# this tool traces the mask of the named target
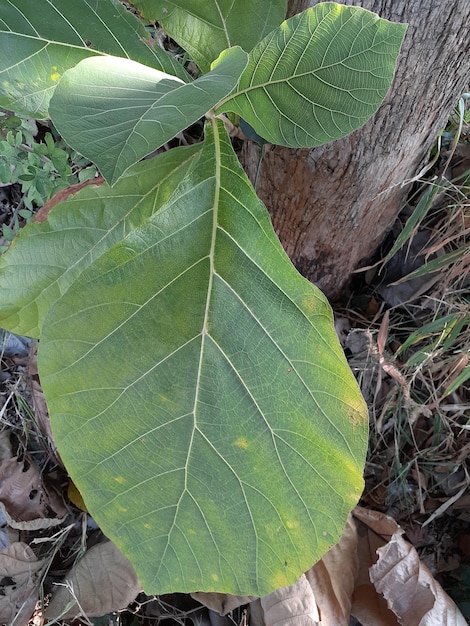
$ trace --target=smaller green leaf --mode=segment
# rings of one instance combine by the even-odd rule
[[[3,236],[6,240],[10,242],[14,239],[15,235],[16,234],[12,228],[5,224],[3,224],[2,228]]]
[[[379,107],[389,88],[393,77],[396,60],[406,28],[404,24],[391,23],[362,8],[343,6],[330,1],[312,7],[288,20],[262,40],[249,54],[249,61],[236,89],[219,107],[217,112],[232,111],[249,123],[262,138],[271,143],[295,147],[312,147],[343,137],[364,124]]]
[[[212,71],[192,83],[185,83],[176,78],[135,62],[115,57],[95,57],[86,59],[67,72],[60,82],[50,103],[50,114],[55,126],[69,145],[96,164],[110,184],[114,184],[130,166],[169,140],[203,116],[233,89],[247,63],[248,56],[239,46],[223,52],[213,67]]]
[[[224,49],[237,45],[241,46],[244,50],[249,51],[266,35],[279,25],[285,17],[288,0],[236,0],[190,0],[131,0],[132,4],[147,18],[161,23],[169,35],[182,46],[195,61],[203,72],[208,72],[212,62]]]

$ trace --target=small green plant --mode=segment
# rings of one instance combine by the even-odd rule
[[[21,126],[16,130],[8,130],[4,140],[0,141],[0,182],[4,184],[20,183],[25,206],[32,212],[34,204],[41,206],[55,193],[72,182],[69,178],[72,174],[67,152],[56,145],[51,134],[46,132],[43,143],[37,143],[29,131],[26,120],[21,120]]]
[[[0,112],[0,185],[20,184],[22,196],[21,207],[15,212],[11,225],[5,224],[2,227],[4,239],[10,243],[19,231],[21,218],[23,223],[29,223],[36,209],[42,206],[56,193],[72,184],[93,178],[97,171],[87,160],[67,148],[60,139],[55,138],[51,132],[45,132],[43,140],[37,141],[38,129],[35,121],[19,115],[9,115],[5,112]]]
[[[89,186],[55,206],[45,222],[28,224],[0,261],[0,324],[14,332],[40,338],[39,369],[58,449],[87,506],[103,530],[130,559],[147,593],[210,591],[261,595],[293,582],[338,540],[347,516],[360,495],[367,438],[367,410],[336,338],[330,307],[322,294],[296,272],[277,240],[266,211],[239,164],[226,129],[228,113],[241,117],[266,141],[296,147],[315,146],[358,129],[377,109],[390,86],[405,26],[388,22],[365,10],[324,2],[282,23],[287,1],[239,0],[226,6],[207,0],[189,12],[184,1],[137,0],[132,4],[150,21],[156,21],[193,58],[201,73],[195,81],[171,55],[150,42],[145,26],[113,0],[63,2],[38,0],[28,9],[19,0],[0,7],[2,58],[1,104],[35,117],[49,117],[67,144],[97,165],[107,183]],[[151,159],[141,160],[201,118],[206,120],[202,143],[168,150]]]

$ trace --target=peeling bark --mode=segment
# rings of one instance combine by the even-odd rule
[[[405,182],[417,175],[427,160],[428,154],[462,92],[467,89],[470,76],[470,41],[468,37],[468,25],[470,21],[470,2],[466,0],[449,0],[444,3],[428,0],[345,0],[342,4],[360,6],[390,20],[409,24],[398,62],[394,82],[381,108],[365,126],[344,139],[309,150],[271,146],[263,160],[257,187],[258,193],[270,211],[274,226],[286,251],[300,272],[319,286],[333,300],[340,297],[354,270],[375,251],[406,202],[409,186]],[[251,142],[244,145],[240,158],[249,176],[253,180],[260,148]],[[318,3],[314,0],[290,0],[289,16]]]

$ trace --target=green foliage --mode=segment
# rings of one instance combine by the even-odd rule
[[[196,146],[191,148],[173,150],[159,155],[157,165],[154,160],[145,160],[127,172],[114,187],[92,185],[58,205],[51,213],[47,222],[28,224],[14,243],[8,256],[0,256],[0,270],[2,294],[0,326],[14,330],[18,334],[39,338],[46,313],[54,302],[67,290],[85,268],[108,249],[124,238],[125,234],[136,229],[167,201],[186,174],[200,147]],[[31,272],[33,266],[38,272]]]
[[[367,438],[367,411],[334,332],[330,307],[322,294],[296,272],[276,238],[267,213],[236,159],[220,111],[240,113],[259,135],[290,145],[311,145],[352,131],[376,110],[390,83],[405,26],[389,23],[362,9],[327,3],[280,24],[281,1],[266,13],[264,0],[251,1],[252,15],[267,15],[259,24],[242,18],[248,2],[193,3],[201,14],[190,13],[178,3],[140,2],[146,15],[168,11],[168,30],[190,50],[204,74],[194,81],[180,69],[162,75],[172,63],[164,52],[143,61],[127,26],[109,16],[105,24],[122,47],[119,56],[108,46],[105,55],[67,61],[72,41],[69,23],[79,32],[81,1],[58,16],[64,59],[52,44],[64,71],[47,110],[67,143],[100,166],[108,183],[89,186],[55,207],[45,222],[28,225],[0,261],[0,325],[19,333],[40,337],[39,369],[57,445],[68,470],[100,526],[132,562],[147,593],[210,591],[260,595],[292,583],[338,539],[348,514],[360,495]],[[204,114],[206,118],[204,141],[196,146],[174,149],[142,162],[143,158]],[[207,29],[223,28],[227,40],[212,45],[198,35],[208,13]],[[97,0],[95,15],[86,10],[88,30],[111,2]],[[32,105],[31,80],[24,81],[25,107]],[[8,80],[19,80],[17,69],[7,66]],[[17,63],[21,53],[21,34],[15,33]],[[177,33],[195,33],[190,44]],[[30,45],[23,46],[25,64]]]
[[[395,56],[403,36],[404,28],[379,19],[374,13],[345,8],[333,3],[323,3],[311,10],[297,15],[284,23],[283,28],[275,29],[250,52],[248,66],[241,76],[236,91],[217,110],[235,112],[248,122],[260,136],[272,143],[295,147],[312,147],[342,137],[363,125],[377,109],[388,91],[395,64]]]
[[[46,118],[48,114],[48,103],[61,76],[81,60],[93,56],[107,54],[134,60],[187,81],[189,77],[173,57],[162,50],[151,40],[143,24],[116,0],[99,0],[91,4],[88,0],[75,0],[69,3],[58,0],[14,0],[10,2],[0,2],[0,36],[2,44],[0,59],[0,105],[36,118]]]
[[[104,177],[112,184],[132,165],[202,117],[235,87],[238,77],[246,66],[248,55],[240,48],[232,48],[223,52],[213,64],[212,70],[191,83],[187,83],[135,62],[114,57],[93,57],[85,60],[69,71],[60,82],[50,103],[50,115],[67,142],[98,165]]]
[[[183,47],[195,60],[203,72],[209,71],[212,62],[224,50],[233,46],[239,46],[248,52],[266,35],[279,26],[284,18],[287,8],[287,0],[272,0],[266,2],[247,0],[192,0],[190,4],[182,0],[159,1],[151,0],[133,0],[132,3],[145,18],[161,23],[167,33]],[[188,17],[192,28],[188,29]]]
[[[22,191],[24,204],[31,213],[33,205],[42,206],[52,195],[72,182],[72,169],[68,162],[69,156],[66,151],[57,145],[50,132],[45,134],[44,142],[37,142],[33,134],[34,130],[32,126],[27,120],[16,117],[11,117],[6,119],[3,125],[10,129],[3,133],[5,139],[0,140],[0,182],[5,185],[19,183]],[[11,127],[16,125],[16,130]]]
[[[97,172],[96,167],[67,147],[60,139],[56,139],[51,132],[46,132],[42,141],[38,141],[38,129],[33,121],[17,115],[8,116],[0,112],[0,174],[0,183],[4,185],[20,184],[24,208],[19,209],[11,226],[4,224],[2,227],[3,235],[7,241],[12,241],[18,232],[20,218],[27,223],[31,221],[34,210],[40,207],[56,193],[72,184],[93,178]]]

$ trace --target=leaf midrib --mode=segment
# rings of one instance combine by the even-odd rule
[[[209,336],[208,327],[208,323],[209,313],[215,270],[214,256],[218,225],[218,208],[220,196],[221,182],[221,155],[219,130],[217,124],[217,120],[213,117],[211,120],[212,129],[214,134],[214,154],[215,160],[214,183],[214,194],[212,212],[212,227],[210,248],[208,257],[209,259],[209,275],[206,300],[201,335],[201,347],[196,380],[196,390],[193,409],[194,419],[193,435],[197,427],[196,417],[201,375],[202,373],[205,342]],[[188,452],[189,455],[191,447],[190,445]]]
[[[214,152],[215,160],[213,204],[212,209],[213,214],[210,249],[209,254],[209,276],[203,322],[201,332],[201,343],[192,416],[193,420],[192,430],[188,444],[186,460],[184,466],[184,485],[175,506],[175,510],[172,523],[167,533],[167,542],[160,561],[164,562],[168,550],[171,546],[171,536],[177,525],[179,511],[184,495],[188,496],[199,510],[204,520],[204,513],[192,494],[188,484],[188,473],[196,432],[198,432],[206,439],[204,435],[197,426],[197,410],[202,371],[203,367],[205,342],[210,338],[208,331],[208,321],[215,269],[214,259],[218,222],[218,209],[221,185],[221,160],[220,137],[216,119],[212,116],[211,123],[214,136]],[[217,544],[207,523],[205,524],[211,536],[214,546],[218,550]],[[195,560],[200,568],[195,554],[193,553]]]

